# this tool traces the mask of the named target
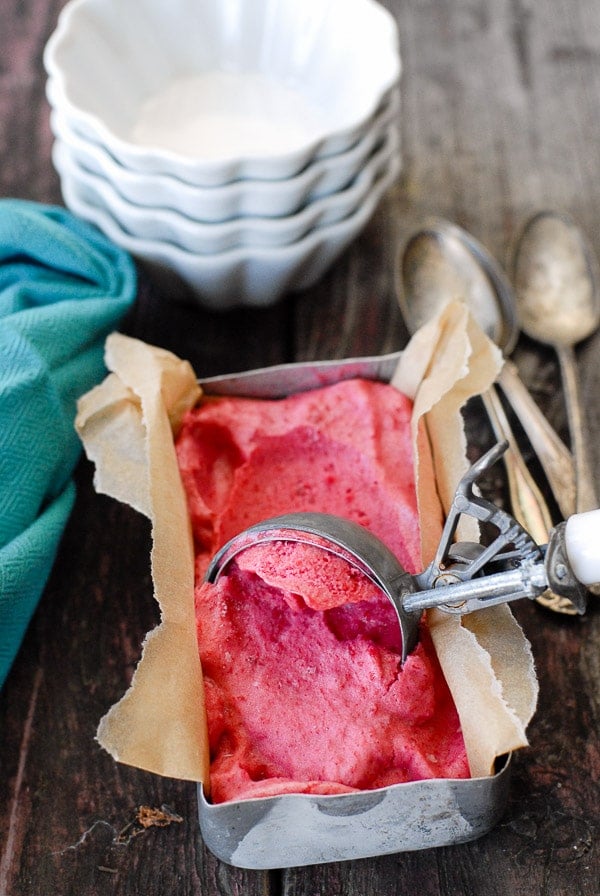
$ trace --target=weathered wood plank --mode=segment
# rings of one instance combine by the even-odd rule
[[[0,701],[0,893],[11,894],[214,894],[263,894],[364,896],[401,893],[539,896],[597,896],[599,879],[600,623],[596,606],[585,619],[560,620],[529,604],[515,610],[532,642],[541,681],[540,707],[530,731],[531,747],[514,759],[512,797],[506,816],[497,830],[473,844],[344,864],[265,873],[228,868],[203,850],[196,824],[195,788],[117,765],[93,742],[97,720],[122,692],[134,668],[145,632],[157,621],[149,580],[147,523],[135,514],[92,492],[90,467],[83,461],[78,472],[78,502],[48,587]],[[442,214],[469,229],[503,262],[523,218],[541,207],[558,207],[575,215],[599,249],[600,181],[596,176],[600,126],[600,7],[592,0],[498,0],[384,0],[400,24],[404,64],[402,109],[403,173],[363,233],[320,284],[301,296],[288,297],[274,309],[217,314],[162,301],[142,277],[141,298],[126,324],[128,332],[171,349],[190,360],[202,375],[290,360],[337,357],[392,350],[405,344],[407,336],[394,296],[394,264],[401,241],[425,214]],[[5,0],[0,6],[0,194],[59,203],[59,183],[50,161],[51,140],[40,53],[64,0]],[[564,410],[553,352],[522,338],[515,355],[523,377],[554,424],[566,436]],[[594,335],[578,352],[594,467],[600,471],[599,337]],[[136,808],[167,806],[183,820],[135,834]],[[480,418],[470,425],[474,442],[481,445],[490,435]]]

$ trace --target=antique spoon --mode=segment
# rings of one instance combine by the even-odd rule
[[[503,271],[483,246],[463,229],[445,220],[437,218],[428,222],[409,238],[400,256],[397,274],[397,290],[399,303],[409,330],[413,332],[453,299],[459,299],[467,303],[474,317],[482,329],[501,349],[506,357],[514,348],[519,330],[514,293]],[[506,360],[498,381],[529,438],[544,471],[563,517],[567,519],[575,510],[575,493],[573,460],[569,451],[548,422],[520,379],[514,365]],[[506,431],[503,437],[507,438],[514,453],[514,441]],[[495,408],[499,407],[497,396],[492,394]]]
[[[486,249],[464,230],[442,219],[434,219],[409,239],[400,258],[397,283],[399,303],[409,330],[415,331],[452,299],[465,301],[483,330],[506,354],[512,350],[518,335],[515,299],[507,279]],[[552,526],[552,519],[547,504],[525,462],[496,390],[493,386],[482,396],[487,413],[497,439],[508,443],[510,450],[504,458],[511,503],[515,517],[539,543],[545,543]],[[562,513],[567,517],[573,512],[574,498],[572,457],[548,423],[512,368],[501,382],[506,395],[515,409],[545,471]],[[547,591],[537,598],[539,603],[556,612],[573,614],[576,610],[566,597]]]
[[[513,274],[519,318],[523,331],[533,339],[552,346],[557,354],[561,371],[575,466],[575,509],[577,513],[595,509],[598,505],[588,454],[574,350],[575,345],[592,334],[600,322],[600,304],[596,263],[582,233],[568,216],[549,211],[542,211],[534,216],[525,226],[518,242],[513,261]]]

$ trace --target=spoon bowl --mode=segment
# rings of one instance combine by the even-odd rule
[[[600,324],[600,299],[597,263],[582,232],[568,216],[551,211],[542,211],[534,216],[525,226],[516,247],[513,260],[513,273],[518,311],[523,330],[532,338],[553,347],[559,360],[575,465],[575,510],[580,513],[594,509],[599,505],[590,466],[574,347],[579,342],[591,335]]]
[[[592,334],[600,322],[600,294],[598,290],[598,275],[596,262],[581,232],[567,216],[550,211],[544,211],[535,215],[526,225],[518,242],[513,262],[513,274],[519,318],[523,331],[533,339],[552,346],[574,346]]]
[[[506,354],[510,354],[518,337],[518,324],[512,291],[506,277],[493,258],[482,245],[463,229],[442,219],[431,219],[409,239],[400,258],[397,282],[399,303],[409,330],[414,332],[451,301],[456,299],[466,303],[480,327]]]

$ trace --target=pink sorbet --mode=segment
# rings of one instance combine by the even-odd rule
[[[211,757],[211,797],[215,802],[291,792],[340,793],[432,777],[468,777],[469,771],[458,717],[423,619],[418,646],[401,668],[399,628],[392,605],[365,576],[343,560],[313,547],[285,542],[254,547],[241,553],[215,586],[202,583],[210,558],[225,542],[255,522],[282,513],[313,510],[338,515],[364,525],[385,542],[410,573],[420,569],[420,531],[414,483],[409,400],[388,384],[354,380],[276,401],[231,398],[209,399],[187,415],[176,444],[179,464],[188,499],[196,552],[196,613],[199,650],[204,673]]]

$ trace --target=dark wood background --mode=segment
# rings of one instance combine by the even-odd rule
[[[396,894],[492,896],[600,894],[600,687],[600,617],[595,607],[585,618],[556,617],[529,602],[514,608],[534,648],[541,686],[539,709],[530,730],[531,746],[515,757],[510,804],[498,828],[472,844],[361,861],[272,872],[248,872],[222,865],[203,848],[197,825],[195,787],[116,765],[93,741],[97,720],[123,692],[137,660],[143,635],[156,621],[148,565],[149,534],[146,522],[130,510],[92,492],[90,466],[83,460],[77,470],[78,499],[52,576],[0,699],[0,896],[42,896],[198,894],[291,896]],[[361,235],[318,286],[264,311],[243,310],[220,314],[175,304],[142,277],[139,300],[125,327],[130,333],[186,356],[202,376],[284,361],[366,354],[403,347],[407,337],[394,296],[393,269],[400,242],[425,213],[441,214],[469,229],[502,261],[519,226],[530,213],[547,206],[574,214],[600,251],[600,4],[588,0],[384,0],[400,25],[404,66],[402,107],[403,175]],[[61,203],[59,182],[50,160],[51,142],[41,54],[64,0],[2,0],[0,7],[0,195]],[[565,435],[565,416],[553,353],[521,338],[515,357],[522,375],[553,424]],[[600,472],[599,337],[593,337],[578,350],[594,471]],[[140,806],[168,807],[182,819],[164,827],[141,828],[135,821]],[[488,438],[483,418],[474,417],[470,427],[473,441]]]

